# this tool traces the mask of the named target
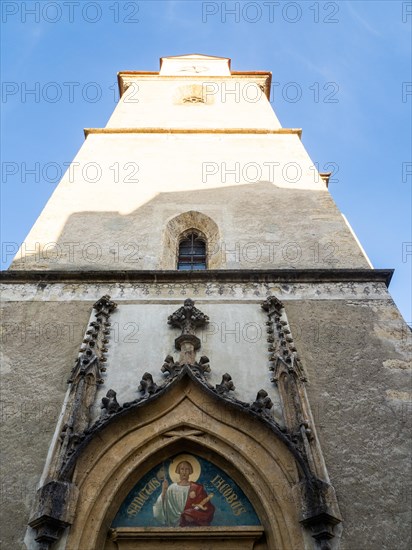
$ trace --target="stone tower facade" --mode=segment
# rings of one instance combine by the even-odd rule
[[[146,548],[281,549],[405,549],[410,547],[408,481],[409,330],[387,291],[392,270],[375,270],[327,190],[328,174],[319,174],[301,142],[301,129],[282,128],[269,103],[271,73],[231,71],[229,59],[198,55],[162,58],[160,72],[122,72],[118,75],[121,98],[106,127],[85,129],[85,142],[29,234],[8,271],[3,273],[3,411],[2,464],[3,513],[2,542],[5,548],[85,550]]]

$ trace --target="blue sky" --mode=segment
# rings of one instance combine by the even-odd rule
[[[49,163],[70,163],[83,142],[83,127],[104,127],[116,103],[116,73],[121,70],[159,70],[159,57],[196,52],[232,58],[233,70],[268,70],[273,72],[272,105],[284,127],[303,127],[303,144],[323,172],[333,167],[339,169],[330,185],[330,191],[340,210],[345,214],[375,267],[396,269],[390,289],[395,301],[408,322],[412,321],[410,288],[412,264],[411,225],[411,182],[410,167],[412,90],[411,57],[412,2],[387,1],[287,2],[116,1],[18,2],[2,0],[2,242],[22,243],[58,182],[52,169],[37,182],[35,175],[23,172],[39,163],[40,170]],[[3,269],[11,262],[3,256]]]

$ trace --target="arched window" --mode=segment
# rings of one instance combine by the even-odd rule
[[[178,252],[177,269],[180,270],[206,270],[206,243],[205,238],[195,231],[190,231],[185,233],[181,238],[179,244]]]

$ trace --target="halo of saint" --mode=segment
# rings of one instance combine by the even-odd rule
[[[199,479],[201,472],[201,466],[199,462],[193,455],[187,454],[180,454],[174,458],[169,466],[169,471],[168,471],[170,479],[175,483],[179,482],[180,477],[177,471],[177,466],[182,462],[186,462],[190,464],[193,472],[190,475],[190,481],[195,482]]]

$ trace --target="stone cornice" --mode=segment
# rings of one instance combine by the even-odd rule
[[[84,128],[84,134],[86,138],[91,134],[171,134],[268,134],[291,135],[298,135],[300,139],[302,135],[302,128],[284,128],[276,129],[254,128],[182,128],[171,128],[149,127],[133,128],[115,127],[109,128]]]
[[[189,282],[216,281],[220,282],[289,283],[295,282],[306,283],[357,282],[382,282],[388,287],[390,283],[394,270],[387,269],[278,269],[232,270],[224,270],[188,271],[128,270],[72,271],[8,270],[0,272],[0,282],[14,284],[41,282],[53,283],[66,282],[92,283],[101,282]]]
[[[232,71],[231,76],[219,75],[216,76],[203,74],[199,75],[161,75],[157,72],[143,71],[122,71],[117,73],[118,84],[120,96],[122,96],[125,90],[124,82],[126,79],[147,80],[154,80],[161,81],[165,80],[182,81],[186,80],[213,81],[226,81],[244,79],[250,81],[263,81],[264,93],[270,102],[271,85],[272,73],[267,71],[251,71],[247,72],[239,71]]]

